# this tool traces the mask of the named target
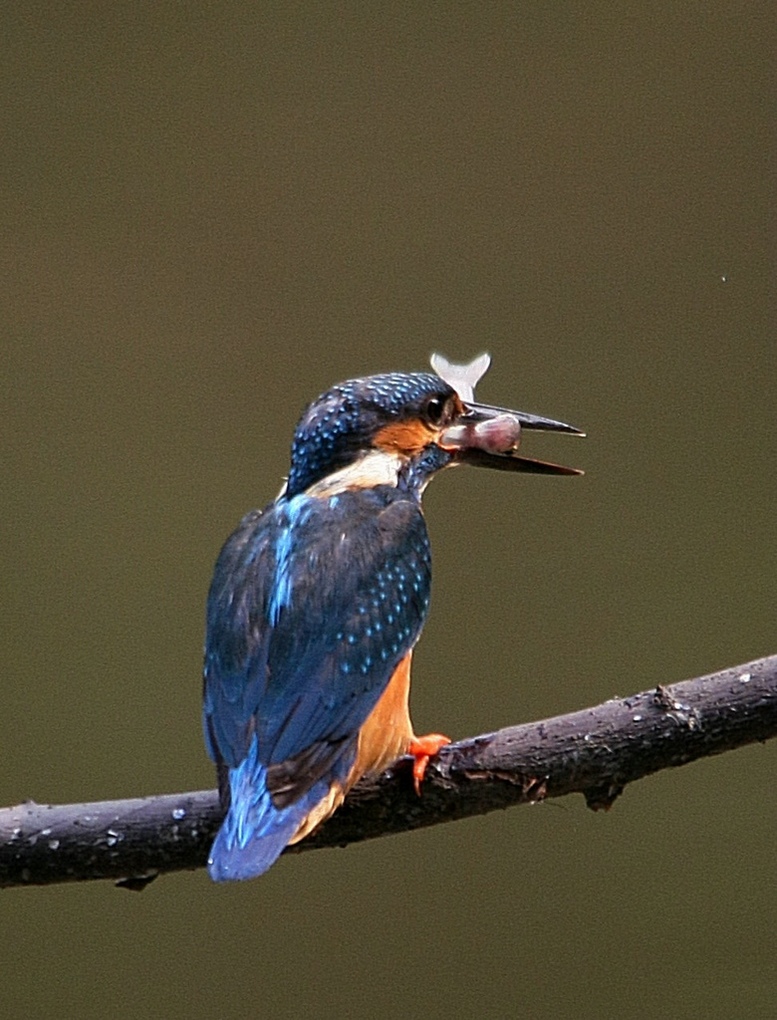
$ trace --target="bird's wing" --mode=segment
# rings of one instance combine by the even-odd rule
[[[358,731],[386,687],[399,662],[417,640],[429,605],[430,557],[426,526],[417,500],[397,497],[390,491],[359,490],[323,499],[302,495],[276,503],[263,514],[249,514],[226,543],[217,563],[209,596],[204,681],[204,727],[211,757],[233,769],[242,761],[256,732],[260,759],[268,770],[269,784],[286,803],[295,800],[327,773],[343,779],[353,759]]]

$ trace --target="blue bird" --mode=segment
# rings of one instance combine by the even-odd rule
[[[431,573],[430,545],[420,500],[425,486],[437,471],[459,464],[554,474],[579,474],[576,470],[518,455],[523,428],[582,434],[565,423],[474,402],[474,387],[489,365],[488,355],[460,367],[435,354],[431,360],[436,373],[392,373],[351,380],[333,386],[305,409],[294,434],[289,477],[279,496],[263,510],[248,513],[220,551],[208,597],[204,670],[203,723],[207,751],[216,764],[224,819],[208,857],[209,874],[217,881],[252,878],[266,872],[287,845],[299,841],[332,815],[359,777],[382,771],[402,755],[412,754],[417,792],[428,761],[449,739],[439,734],[415,736],[408,711],[411,656],[429,609]]]

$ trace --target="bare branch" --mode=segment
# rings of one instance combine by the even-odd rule
[[[595,809],[608,808],[627,784],[655,772],[777,736],[777,655],[717,673],[605,703],[594,708],[473,738],[446,747],[430,764],[421,799],[414,794],[406,758],[380,777],[361,782],[333,818],[290,852],[337,846],[577,792]],[[202,867],[221,818],[215,790],[75,805],[39,805],[33,802],[0,810],[0,887],[111,878],[128,888],[139,889],[161,872]]]

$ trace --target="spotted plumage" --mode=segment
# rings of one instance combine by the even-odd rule
[[[291,467],[286,491],[292,495],[304,490],[325,476],[334,473],[368,451],[376,434],[387,425],[420,420],[425,402],[432,398],[455,399],[455,390],[438,376],[430,373],[399,374],[390,373],[361,379],[351,380],[334,386],[309,406],[296,428],[291,453]]]
[[[215,880],[248,878],[266,871],[287,844],[303,837],[332,812],[361,774],[383,768],[398,756],[412,750],[422,765],[446,737],[428,741],[413,736],[407,705],[410,657],[429,610],[431,571],[429,540],[421,506],[423,488],[435,472],[479,452],[478,417],[482,405],[464,404],[453,385],[432,373],[389,374],[344,382],[327,391],[305,411],[294,434],[289,481],[279,497],[264,510],[249,512],[223,547],[216,565],[207,605],[203,719],[207,750],[217,765],[222,802],[228,812],[210,853],[209,870]],[[526,463],[513,448],[484,455]]]

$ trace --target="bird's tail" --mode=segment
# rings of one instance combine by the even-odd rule
[[[270,868],[296,833],[303,820],[322,796],[322,792],[315,787],[296,802],[282,809],[275,808],[266,783],[266,769],[259,760],[255,734],[246,757],[237,767],[229,770],[230,807],[213,844],[208,859],[208,871],[213,881],[245,880],[260,875]]]

